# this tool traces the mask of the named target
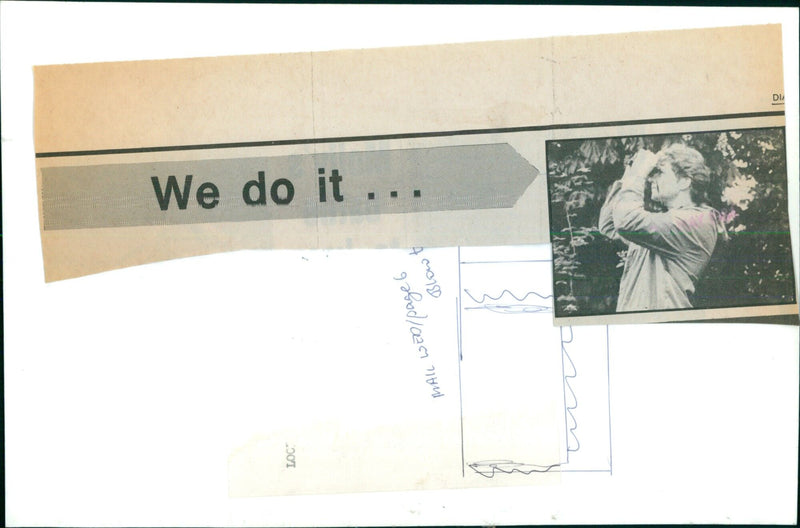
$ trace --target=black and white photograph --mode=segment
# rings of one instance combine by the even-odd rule
[[[784,128],[769,128],[547,141],[547,169],[556,317],[794,304],[795,290],[789,229]]]

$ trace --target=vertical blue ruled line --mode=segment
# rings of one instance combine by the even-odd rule
[[[461,377],[461,362],[463,358],[462,349],[461,309],[461,267],[460,246],[458,246],[457,251],[458,279],[458,295],[456,299],[457,337],[458,363],[459,395],[460,417],[461,456],[462,462],[462,478],[465,477],[465,458],[464,441],[463,410],[462,386]]]

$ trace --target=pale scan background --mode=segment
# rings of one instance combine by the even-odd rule
[[[214,408],[216,395],[236,388],[215,374],[224,367],[226,352],[219,348],[217,360],[192,362],[194,350],[171,354],[143,349],[141,362],[114,364],[114,349],[144,331],[164,347],[180,348],[181,336],[146,316],[153,306],[140,296],[133,306],[123,293],[139,280],[171,292],[166,310],[177,328],[202,316],[202,301],[217,298],[204,284],[229,267],[244,268],[253,256],[248,252],[161,263],[112,272],[121,281],[118,290],[99,292],[111,282],[91,277],[44,285],[37,215],[32,127],[32,64],[43,64],[342,49],[783,22],[788,164],[796,277],[798,238],[798,110],[797,9],[525,7],[112,5],[6,3],[2,3],[2,65],[6,496],[8,525],[162,525],[464,524],[619,522],[797,522],[798,328],[713,325],[670,325],[612,328],[610,364],[614,476],[566,475],[559,487],[470,490],[227,500],[225,465],[199,459],[205,447],[226,441],[226,432],[207,422],[209,416],[236,410]],[[63,349],[58,332],[80,324],[93,331],[87,350]],[[235,325],[235,310],[270,310],[262,300],[229,294],[223,298],[236,303],[224,324]],[[129,371],[129,381],[120,387],[97,379],[105,369]],[[107,335],[121,317],[141,322],[130,328],[131,335]],[[135,381],[154,371],[175,382],[148,386]],[[183,275],[179,285],[169,284],[159,270],[179,266]],[[61,406],[66,394],[68,402],[91,402],[92,415]],[[174,430],[176,419],[185,423],[186,436],[176,438],[159,433]],[[308,331],[307,321],[288,321],[285,333]],[[166,482],[156,469],[163,466],[184,477]],[[133,466],[127,453],[152,461],[144,470]],[[285,255],[269,256],[276,269],[290,261]],[[137,411],[149,413],[132,425],[124,418]],[[178,460],[165,456],[165,446],[182,454]]]

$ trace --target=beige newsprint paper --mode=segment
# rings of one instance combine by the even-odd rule
[[[40,66],[35,69],[35,139],[41,234],[47,282],[162,260],[241,249],[268,248],[363,248],[556,244],[553,225],[552,144],[559,141],[668,137],[784,128],[780,26],[770,25],[383,49],[131,62]],[[768,302],[731,304],[720,308],[616,314],[614,307],[589,313],[571,309],[575,291],[563,292],[556,281],[555,319],[558,324],[699,319],[797,313],[794,281],[788,293]]]

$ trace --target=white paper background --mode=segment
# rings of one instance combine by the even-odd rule
[[[614,477],[565,474],[560,487],[371,494],[228,500],[225,461],[205,460],[201,455],[236,434],[222,420],[236,409],[220,408],[220,394],[237,390],[236,378],[224,370],[246,338],[215,334],[213,329],[236,326],[236,310],[262,310],[265,303],[223,287],[239,285],[256,257],[260,268],[292,270],[297,254],[289,252],[257,257],[248,252],[168,262],[44,285],[37,214],[32,123],[32,64],[44,64],[357,48],[781,22],[783,27],[790,197],[797,277],[798,9],[460,7],[46,4],[2,3],[2,98],[6,501],[8,525],[167,525],[468,524],[618,522],[796,522],[797,498],[798,330],[786,327],[707,325],[611,328],[611,401]],[[187,341],[177,329],[201,322],[214,346],[204,351],[180,346]],[[286,318],[282,336],[309,330],[303,318]]]

